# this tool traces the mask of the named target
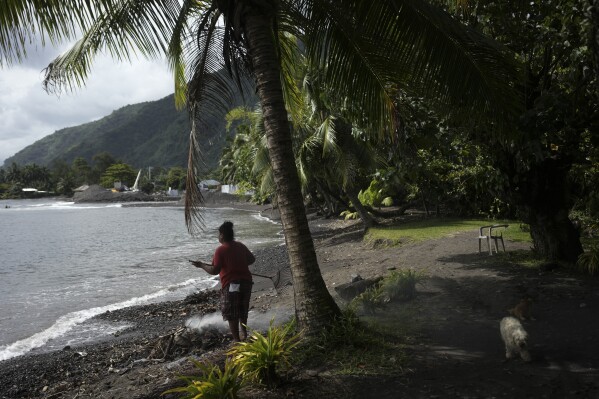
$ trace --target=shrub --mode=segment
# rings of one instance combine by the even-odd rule
[[[358,303],[362,305],[365,312],[373,314],[378,310],[384,308],[385,304],[388,302],[384,292],[378,284],[374,286],[370,287],[365,291],[355,298],[354,303]]]
[[[339,348],[347,346],[354,346],[356,342],[361,341],[365,333],[363,324],[360,321],[354,309],[350,306],[342,310],[342,314],[336,318],[331,325],[322,332],[319,338],[320,345],[325,348]]]
[[[413,299],[416,294],[416,285],[422,278],[421,274],[409,269],[407,270],[393,271],[380,282],[379,285],[370,288],[355,298],[355,302],[361,304],[366,312],[373,313],[378,309],[383,308],[387,303],[395,301],[405,301]]]
[[[257,331],[252,331],[248,341],[237,343],[228,353],[232,358],[233,364],[239,368],[240,373],[245,379],[269,386],[273,386],[279,381],[279,377],[277,373],[277,368],[287,368],[291,366],[289,361],[292,351],[301,341],[300,334],[292,334],[296,327],[295,318],[284,326],[274,326],[274,320],[271,320],[266,336]]]
[[[345,210],[339,215],[342,217],[344,217],[344,220],[354,220],[358,218],[359,216],[357,212],[353,212],[349,210]]]
[[[576,264],[579,269],[588,274],[592,276],[596,274],[599,270],[599,245],[594,245],[587,251],[579,255],[578,259]]]
[[[352,306],[342,309],[342,314],[334,319],[321,333],[303,345],[294,355],[294,361],[305,369],[313,369],[326,370],[333,375],[398,375],[404,362],[403,344],[398,330],[394,329],[390,332],[378,325],[372,325],[359,319]]]
[[[409,269],[407,270],[393,271],[386,277],[382,280],[381,287],[382,291],[386,294],[389,301],[402,300],[410,300],[414,298],[416,294],[416,284],[422,279],[421,275],[413,270]]]
[[[392,197],[387,197],[383,199],[382,204],[384,206],[389,207],[393,205],[394,203],[394,201]]]
[[[372,180],[368,188],[368,189],[360,191],[358,198],[363,205],[372,207],[373,208],[380,207],[382,202],[387,196],[385,195],[382,183],[376,180]]]
[[[184,399],[236,399],[238,396],[238,392],[244,385],[244,381],[240,376],[239,368],[229,359],[226,360],[224,370],[221,371],[218,366],[201,363],[192,359],[191,360],[202,373],[202,376],[183,376],[179,378],[187,382],[187,386],[175,388],[165,391],[162,395],[170,393],[185,393]]]

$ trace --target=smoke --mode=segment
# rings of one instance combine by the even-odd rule
[[[248,326],[250,330],[266,331],[270,324],[272,319],[275,325],[281,325],[289,321],[293,315],[289,314],[289,310],[283,309],[273,309],[263,313],[250,311],[248,317]],[[215,329],[224,334],[229,332],[228,324],[225,320],[224,322],[221,313],[213,313],[202,316],[193,316],[186,320],[185,325],[188,328],[196,330],[202,334],[208,330]]]
[[[228,332],[228,324],[223,320],[221,315],[216,313],[213,313],[202,316],[193,316],[186,320],[185,325],[188,328],[196,330],[202,334],[208,330],[215,329],[223,333]]]

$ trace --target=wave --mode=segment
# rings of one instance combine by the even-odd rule
[[[122,207],[122,203],[98,204],[77,204],[73,202],[44,202],[46,203],[24,204],[12,205],[8,210],[15,211],[28,211],[51,210],[71,210],[75,209],[80,210],[94,209],[113,208],[118,208]]]
[[[22,355],[36,348],[39,348],[45,345],[51,340],[62,337],[74,328],[95,316],[109,311],[113,311],[118,309],[155,302],[156,299],[170,295],[175,291],[201,283],[203,289],[208,289],[213,287],[219,282],[212,279],[198,278],[187,280],[181,283],[175,284],[161,289],[155,292],[113,304],[72,312],[58,318],[54,324],[48,328],[27,338],[20,340],[8,345],[0,346],[0,361],[5,360]]]
[[[276,225],[280,225],[280,222],[274,220],[265,216],[261,216],[263,215],[259,214],[260,213],[252,215],[253,219],[254,218],[261,221],[266,221]]]

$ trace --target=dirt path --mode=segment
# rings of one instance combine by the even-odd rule
[[[411,359],[405,376],[380,381],[358,378],[351,382],[356,397],[397,398],[446,398],[450,397],[489,398],[494,397],[575,398],[599,398],[599,282],[559,270],[544,273],[513,264],[514,250],[529,250],[529,244],[506,242],[506,253],[491,256],[478,253],[477,231],[461,233],[452,237],[396,247],[376,249],[355,241],[356,229],[349,228],[339,235],[317,237],[319,259],[325,280],[329,286],[348,282],[352,274],[359,274],[364,278],[387,274],[390,267],[409,268],[422,272],[426,277],[418,288],[417,298],[410,303],[398,305],[376,317],[378,322],[405,329],[414,339],[407,349]],[[535,320],[525,321],[524,325],[530,336],[530,345],[533,361],[529,364],[519,360],[504,361],[504,346],[499,333],[499,322],[525,293],[534,299],[532,314]]]

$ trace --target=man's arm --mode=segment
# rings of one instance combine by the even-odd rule
[[[250,265],[254,263],[256,259],[252,252],[248,249],[247,252],[248,252],[247,261],[248,261],[248,265]]]
[[[200,261],[189,261],[196,267],[201,268],[211,275],[215,275],[219,274],[220,270],[220,267]]]

